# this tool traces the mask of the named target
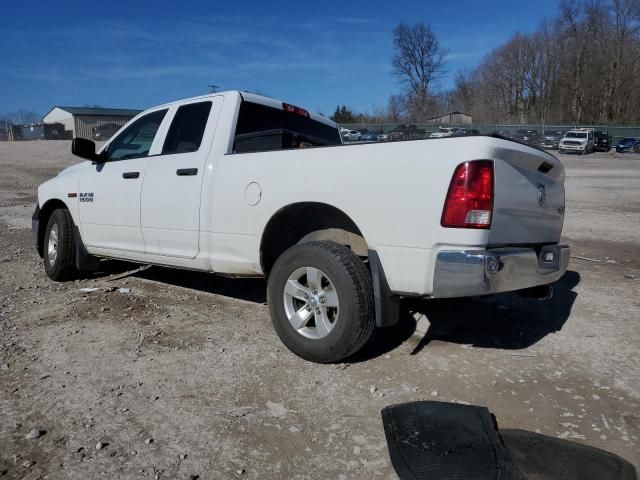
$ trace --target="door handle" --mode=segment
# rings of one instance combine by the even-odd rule
[[[139,178],[140,174],[139,172],[125,172],[121,175],[125,179],[135,179]]]
[[[175,173],[179,176],[193,176],[197,175],[199,169],[195,168],[185,168],[183,169],[178,169]]]

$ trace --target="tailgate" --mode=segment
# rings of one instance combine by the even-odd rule
[[[544,152],[512,142],[502,142],[496,150],[494,162],[494,178],[495,186],[493,215],[489,240],[489,246],[559,243],[563,226],[565,205],[564,184],[565,172],[562,163],[556,158]]]

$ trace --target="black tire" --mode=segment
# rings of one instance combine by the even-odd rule
[[[43,256],[45,271],[50,278],[55,281],[63,281],[73,278],[76,273],[74,260],[75,252],[75,247],[73,233],[74,224],[70,212],[66,209],[55,209],[49,218],[45,232],[43,246]],[[56,254],[54,262],[50,260],[49,242],[52,230],[55,226],[57,229],[57,235]]]
[[[295,245],[284,252],[277,260],[270,273],[268,281],[268,302],[273,325],[282,342],[294,353],[304,359],[319,363],[337,362],[351,355],[360,349],[370,338],[375,326],[372,279],[369,271],[360,258],[350,249],[334,242],[315,241]],[[333,328],[326,337],[314,339],[307,338],[295,329],[288,319],[285,308],[284,293],[285,286],[290,276],[297,270],[306,267],[312,267],[324,272],[334,285],[339,301],[339,312]]]

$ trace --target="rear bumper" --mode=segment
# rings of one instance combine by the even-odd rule
[[[433,298],[441,298],[476,296],[518,290],[551,283],[561,278],[567,270],[570,254],[569,245],[550,245],[542,248],[539,254],[532,248],[503,248],[484,250],[442,251],[438,253],[434,273]]]

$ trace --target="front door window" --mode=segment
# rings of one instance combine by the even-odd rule
[[[108,160],[111,161],[145,157],[148,155],[159,127],[167,111],[166,109],[150,113],[136,120],[130,125],[109,144],[107,156]]]

